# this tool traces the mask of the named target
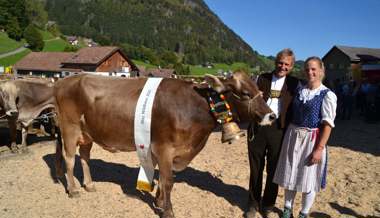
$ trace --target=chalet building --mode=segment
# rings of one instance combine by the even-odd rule
[[[70,71],[70,69],[61,69],[62,62],[68,59],[75,54],[72,52],[31,52],[23,58],[16,63],[13,67],[14,74],[18,76],[31,76],[54,77],[60,77],[63,70]]]
[[[67,38],[66,36],[67,40],[71,45],[76,46],[79,44],[79,41],[77,37],[75,36],[67,36]]]
[[[98,73],[104,75],[116,75],[129,77],[130,76],[137,76],[139,75],[137,66],[117,47],[107,46],[109,47],[85,47],[74,53],[72,52],[32,52],[30,53],[14,65],[13,69],[18,76],[26,75],[30,75],[48,77],[61,77],[80,73],[89,72]]]
[[[380,49],[368,48],[357,47],[339,46],[335,46],[329,50],[325,56],[322,59],[325,65],[326,71],[326,79],[332,82],[338,79],[342,81],[346,81],[352,78],[356,81],[361,81],[364,76],[370,80],[375,80],[380,81]]]

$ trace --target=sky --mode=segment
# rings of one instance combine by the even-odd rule
[[[291,48],[295,53],[297,60],[304,60],[308,57],[313,56],[318,56],[322,58],[334,45],[340,45],[357,47],[380,48],[380,0],[204,0],[210,9],[231,29],[255,50],[259,53],[266,56],[270,55],[275,56],[277,52],[284,48]]]

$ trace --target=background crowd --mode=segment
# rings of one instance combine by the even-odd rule
[[[370,122],[376,122],[380,120],[380,83],[376,83],[375,81],[370,81],[369,82],[367,78],[363,78],[361,82],[357,82],[351,79],[345,82],[338,79],[337,78],[330,88],[334,91],[338,98],[337,118],[343,120],[350,120],[354,114],[362,117],[365,121]]]

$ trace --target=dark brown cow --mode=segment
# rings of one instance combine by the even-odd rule
[[[80,156],[83,169],[83,186],[88,191],[95,191],[94,186],[90,173],[88,164],[92,142],[96,142],[105,149],[111,151],[135,151],[134,135],[134,116],[136,103],[147,79],[143,78],[126,79],[99,77],[91,75],[76,75],[57,82],[55,86],[55,95],[57,103],[58,116],[66,153],[65,158],[67,173],[67,189],[70,197],[80,194],[74,184],[73,170],[75,159],[76,146],[79,145]],[[172,171],[182,171],[203,148],[210,134],[217,124],[211,112],[206,98],[200,94],[205,90],[197,89],[193,83],[174,79],[163,79],[157,91],[152,111],[151,138],[152,155],[159,168],[159,180],[156,195],[156,205],[163,210],[163,217],[174,217],[170,196],[173,185],[173,176]],[[232,78],[221,81],[217,78],[212,76],[206,77],[216,91],[225,93],[232,108],[236,110],[240,119],[248,120],[255,118],[262,124],[270,124],[274,118],[272,112],[261,97],[256,84],[244,73],[235,73]],[[57,172],[63,177],[61,166],[57,166]],[[57,154],[58,158],[63,154]]]
[[[53,109],[55,106],[55,100],[53,94],[53,83],[45,79],[19,79],[17,80],[2,81],[0,84],[0,107],[4,117],[8,119],[8,125],[10,130],[11,146],[12,151],[20,151],[26,148],[26,139],[28,131],[27,130],[32,124],[34,119],[40,115],[42,111]],[[17,146],[16,142],[17,124],[18,122],[22,129],[22,142],[21,147]]]

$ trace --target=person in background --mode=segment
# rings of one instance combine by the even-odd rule
[[[358,97],[359,107],[360,115],[365,115],[367,108],[367,97],[369,89],[369,85],[368,80],[367,78],[363,78],[363,80],[360,86],[359,91]]]
[[[366,121],[371,123],[376,121],[377,112],[376,107],[376,99],[378,91],[378,87],[373,80],[369,83],[368,84],[368,88],[366,96],[366,106],[365,119]]]
[[[293,51],[289,49],[284,49],[277,54],[275,64],[275,68],[274,72],[261,74],[257,79],[258,88],[263,92],[263,97],[269,106],[276,115],[277,119],[269,126],[259,126],[255,123],[251,123],[248,129],[248,151],[250,168],[249,196],[247,209],[245,216],[249,218],[255,218],[261,206],[264,217],[275,217],[277,214],[273,211],[278,192],[278,185],[272,182],[273,176],[275,171],[280,150],[284,131],[289,121],[288,109],[299,82],[295,77],[289,76],[295,61],[295,57]],[[266,161],[266,166],[267,176],[264,192],[262,195],[263,172]]]
[[[353,81],[351,80],[343,84],[342,89],[342,101],[343,99],[342,106],[342,115],[341,119],[344,120],[346,119],[350,121],[352,113],[354,101],[354,87],[355,85]]]
[[[273,181],[285,189],[285,203],[282,218],[289,218],[293,217],[293,208],[295,197],[297,192],[302,192],[302,209],[299,214],[298,218],[303,218],[307,217],[314,201],[317,192],[326,186],[327,160],[327,149],[326,144],[329,138],[331,131],[334,126],[334,120],[336,115],[337,99],[335,94],[321,83],[324,76],[324,65],[320,58],[316,57],[310,57],[305,62],[304,69],[307,80],[307,84],[299,88],[292,104],[293,114],[290,124],[285,134],[277,167]]]

